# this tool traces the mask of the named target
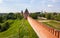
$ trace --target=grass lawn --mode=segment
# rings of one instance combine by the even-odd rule
[[[60,30],[60,22],[56,22],[55,20],[52,20],[48,22],[42,22],[45,24],[49,26],[58,30]]]
[[[27,20],[21,19],[23,20],[17,20],[19,19],[12,21],[13,20],[8,20],[8,22],[14,22],[9,26],[11,27],[7,30],[3,32],[0,32],[0,38],[38,38],[38,37],[30,25]]]
[[[27,20],[22,20],[20,27],[20,37],[23,38],[38,38],[38,37],[30,25]]]

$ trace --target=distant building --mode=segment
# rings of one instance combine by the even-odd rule
[[[28,9],[26,9],[23,15],[26,20],[27,18],[28,15],[29,17],[29,13]]]
[[[21,15],[23,16],[23,11],[21,11]]]

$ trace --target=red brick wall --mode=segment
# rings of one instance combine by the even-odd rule
[[[58,38],[60,38],[60,31],[53,28],[49,27],[44,24],[43,25],[45,29],[46,29]]]
[[[53,28],[45,25],[46,24],[40,23],[40,25],[41,25],[48,31],[58,38],[60,38],[60,31]]]

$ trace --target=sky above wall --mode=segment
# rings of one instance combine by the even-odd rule
[[[60,0],[0,0],[0,13],[4,13],[5,11],[5,13],[12,12],[20,12],[22,9],[23,11],[27,8],[30,12],[32,12],[45,11],[52,12],[60,12]]]

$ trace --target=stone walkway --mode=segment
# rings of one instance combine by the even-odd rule
[[[27,18],[29,23],[30,23],[31,26],[34,30],[38,36],[40,38],[58,38],[55,36],[44,28],[43,26],[44,25],[39,22],[35,20],[28,16],[28,18]]]

